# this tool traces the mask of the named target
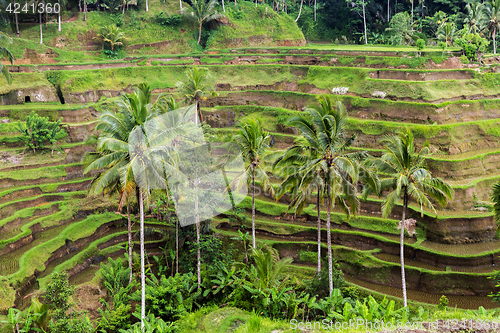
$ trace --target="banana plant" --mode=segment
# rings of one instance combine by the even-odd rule
[[[34,318],[34,323],[38,330],[42,332],[48,332],[51,319],[51,316],[49,312],[49,306],[46,304],[42,304],[37,298],[33,298],[29,309],[27,313],[32,313]]]
[[[8,312],[7,321],[1,321],[10,325],[14,333],[20,333],[19,325],[21,322],[23,318],[23,314],[22,313],[19,309],[11,308],[10,308]]]

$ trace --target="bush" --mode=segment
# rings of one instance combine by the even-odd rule
[[[442,295],[440,299],[440,304],[439,302],[438,308],[439,310],[443,310],[447,308],[449,302],[448,298],[444,295]]]
[[[50,282],[47,287],[45,298],[52,310],[52,314],[53,322],[50,323],[50,329],[52,332],[65,333],[85,333],[93,331],[92,325],[88,317],[82,318],[82,315],[86,312],[78,312],[71,309],[74,304],[69,302],[74,292],[75,287],[69,285],[69,275],[65,272],[60,273],[54,273]]]
[[[52,154],[54,149],[54,144],[59,140],[67,136],[66,131],[60,127],[62,118],[55,122],[51,122],[47,117],[41,117],[33,111],[26,119],[24,124],[20,122],[17,129],[22,135],[22,140],[25,144],[27,148],[32,149],[34,153],[38,150],[44,149],[44,144],[49,141],[52,145]]]
[[[182,21],[182,15],[179,14],[169,15],[165,12],[161,12],[155,16],[155,22],[163,26],[175,26],[179,25]]]

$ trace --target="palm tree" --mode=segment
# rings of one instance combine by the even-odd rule
[[[111,26],[107,26],[103,27],[101,33],[97,35],[102,38],[104,43],[109,43],[110,47],[111,47],[111,51],[113,51],[115,46],[119,45],[123,45],[123,41],[125,40],[124,33],[118,30],[121,30],[115,25],[109,25]]]
[[[200,105],[200,101],[205,99],[210,96],[217,96],[214,86],[210,83],[211,81],[211,76],[207,69],[194,66],[193,68],[185,72],[186,76],[186,80],[177,83],[176,85],[186,104],[196,104],[196,109],[199,115],[200,121],[203,122],[203,117],[201,111]]]
[[[234,136],[233,139],[240,147],[244,161],[249,164],[242,176],[236,178],[232,181],[242,184],[247,184],[251,178],[252,186],[252,246],[256,248],[255,223],[255,179],[260,178],[264,190],[273,190],[269,182],[269,178],[261,163],[266,151],[269,147],[268,143],[270,138],[270,135],[264,131],[260,119],[249,119],[237,125],[238,131]]]
[[[201,39],[202,23],[207,22],[224,17],[223,14],[217,12],[216,7],[218,3],[217,0],[210,0],[207,2],[204,0],[191,0],[191,11],[185,12],[184,13],[188,18],[193,20],[198,23],[199,31],[199,36],[197,44],[200,44]]]
[[[0,57],[3,58],[7,58],[9,62],[13,65],[14,61],[14,57],[10,50],[9,50],[5,47],[0,46]],[[7,66],[5,66],[0,60],[0,70],[7,81],[10,85],[12,77],[10,73],[8,70]],[[0,42],[5,41],[9,44],[12,43],[12,39],[7,35],[3,32],[0,32]]]
[[[119,112],[115,113],[111,111],[104,111],[100,116],[95,129],[102,132],[97,142],[97,152],[87,158],[84,174],[94,170],[103,170],[92,183],[91,191],[96,192],[116,188],[118,184],[122,195],[120,201],[121,206],[125,198],[128,202],[128,195],[135,186],[138,192],[138,200],[140,212],[140,233],[142,298],[141,321],[142,326],[145,316],[145,282],[144,259],[144,223],[143,190],[140,186],[136,186],[137,180],[134,174],[134,163],[138,163],[136,158],[130,154],[130,144],[141,144],[142,142],[137,143],[136,137],[138,132],[142,133],[144,124],[149,120],[158,115],[161,111],[160,105],[163,100],[161,95],[155,104],[151,106],[151,91],[148,84],[140,84],[132,94],[123,96],[117,101]],[[130,216],[129,218],[129,267],[132,256]]]
[[[488,22],[488,25],[491,29],[493,42],[494,54],[496,54],[496,40],[495,42],[497,29],[500,28],[500,0],[491,0],[486,2],[485,8],[485,16]]]
[[[429,147],[427,142],[417,153],[414,144],[414,140],[412,132],[407,129],[400,132],[397,136],[387,137],[381,140],[385,145],[385,152],[382,157],[374,162],[380,173],[389,176],[381,180],[381,189],[393,189],[386,196],[382,204],[382,214],[385,219],[388,216],[400,198],[403,197],[403,211],[400,229],[400,256],[402,283],[404,306],[407,307],[406,286],[404,264],[404,230],[408,222],[406,219],[406,212],[408,204],[408,200],[412,197],[422,208],[423,206],[430,207],[437,214],[434,206],[428,197],[435,199],[440,205],[445,206],[448,200],[451,200],[453,196],[453,190],[450,185],[439,178],[432,177],[431,173],[424,167],[425,158],[430,152]]]
[[[456,36],[456,28],[454,23],[452,22],[443,22],[437,31],[437,39],[445,42],[446,46],[451,46],[455,40]]]
[[[320,169],[317,174],[312,174],[306,179],[303,174],[299,171],[304,162],[314,158],[308,154],[316,152],[307,150],[308,142],[304,137],[300,136],[295,140],[295,144],[291,147],[280,157],[274,162],[274,169],[278,169],[276,173],[278,175],[284,172],[285,178],[281,184],[276,194],[276,199],[279,200],[286,192],[292,192],[293,196],[289,206],[294,209],[296,214],[300,214],[316,190],[316,193],[318,238],[317,240],[318,244],[317,255],[318,259],[317,266],[317,274],[321,273],[321,223],[320,208],[324,192],[324,188]]]
[[[466,16],[464,20],[464,23],[469,25],[468,33],[477,33],[482,30],[483,30],[485,21],[485,7],[483,3],[477,2],[469,3],[465,7],[467,11]]]
[[[310,179],[316,175],[320,175],[326,193],[327,217],[327,238],[329,274],[329,294],[333,292],[333,266],[331,242],[331,208],[336,203],[345,213],[349,217],[352,211],[356,216],[359,209],[359,203],[356,193],[359,167],[357,161],[361,159],[362,155],[358,153],[346,153],[346,149],[351,145],[355,137],[345,139],[347,113],[342,103],[338,102],[335,109],[329,96],[321,96],[319,100],[320,107],[306,109],[312,120],[307,119],[303,116],[295,117],[289,121],[289,125],[296,127],[305,139],[305,146],[300,149],[312,152],[306,155],[307,159],[299,169],[305,179]]]

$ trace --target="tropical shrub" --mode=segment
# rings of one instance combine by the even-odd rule
[[[51,122],[47,117],[42,117],[32,111],[30,115],[26,117],[26,122],[20,122],[17,127],[18,131],[22,134],[22,140],[25,144],[27,148],[32,149],[34,153],[38,150],[44,149],[44,143],[49,142],[52,146],[52,154],[54,149],[54,144],[59,140],[67,136],[67,134],[65,130],[61,128],[61,124],[62,118],[61,118],[55,122]]]

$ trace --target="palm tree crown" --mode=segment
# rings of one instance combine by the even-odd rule
[[[177,83],[176,85],[186,104],[190,104],[195,103],[199,114],[200,119],[203,123],[203,118],[201,112],[199,104],[201,100],[205,99],[210,96],[217,96],[214,86],[210,82],[211,76],[207,69],[194,66],[193,68],[185,72],[186,76],[186,80]]]

